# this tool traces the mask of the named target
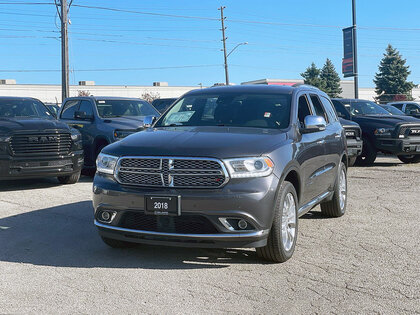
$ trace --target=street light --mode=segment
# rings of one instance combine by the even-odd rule
[[[228,66],[227,59],[239,46],[243,45],[247,45],[249,43],[247,42],[237,44],[226,56],[225,54],[225,69],[226,81],[226,85],[229,85],[229,81]],[[226,51],[225,52],[226,54]]]

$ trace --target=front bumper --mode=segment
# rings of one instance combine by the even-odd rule
[[[0,155],[0,180],[6,180],[30,178],[53,177],[70,175],[81,170],[83,163],[83,151],[73,151],[72,153],[66,156],[50,157],[16,157],[8,155]]]
[[[237,247],[265,247],[273,219],[273,209],[279,180],[274,174],[267,177],[248,179],[231,179],[227,185],[219,189],[181,189],[159,188],[129,187],[120,185],[112,177],[96,174],[93,189],[93,201],[95,221],[99,234],[105,237],[133,242],[142,243],[194,247],[216,247],[220,248]],[[124,217],[130,214],[139,214],[144,215],[145,205],[145,195],[164,196],[181,196],[181,215],[174,217],[149,215],[148,219],[160,221],[180,218],[184,220],[191,216],[203,218],[215,232],[205,234],[159,229],[147,229],[127,228]],[[246,219],[249,228],[246,230],[230,229],[223,224],[220,218]],[[113,211],[115,215],[113,220],[109,223],[100,222],[99,214],[104,210]]]
[[[406,154],[407,155],[416,154],[420,154],[420,141],[420,137],[414,138],[403,138],[401,139],[376,137],[375,141],[375,145],[378,150],[386,153],[390,153],[398,155]]]
[[[360,155],[362,151],[363,147],[363,140],[353,139],[349,139],[348,137],[347,142],[347,146],[348,156],[349,158],[354,157],[356,157]]]

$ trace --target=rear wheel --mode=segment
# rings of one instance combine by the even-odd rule
[[[404,163],[408,163],[406,164],[413,163],[419,163],[420,161],[420,155],[397,155],[398,159]]]
[[[372,165],[376,159],[377,155],[377,151],[373,145],[367,138],[363,138],[363,148],[362,152],[360,156],[358,156],[356,161],[357,165],[364,166]]]
[[[101,236],[102,239],[105,244],[113,248],[130,248],[136,246],[136,244],[134,243],[118,240],[105,237]]]
[[[81,172],[82,171],[78,171],[78,172],[72,174],[68,176],[61,176],[57,177],[58,181],[62,184],[74,184],[78,182],[80,178]]]
[[[343,216],[346,210],[347,198],[347,174],[345,164],[341,161],[339,168],[335,185],[334,190],[333,198],[329,201],[324,202],[320,204],[321,208],[321,212],[325,215],[329,217],[338,217]]]
[[[260,248],[256,248],[257,255],[266,260],[273,262],[284,262],[292,257],[295,247],[298,229],[298,220],[297,215],[298,201],[296,191],[293,185],[289,182],[285,181],[281,185],[275,204],[273,223],[267,240],[267,245]]]

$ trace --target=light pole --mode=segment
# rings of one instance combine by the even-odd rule
[[[246,45],[249,43],[247,42],[242,42],[244,43],[240,43],[235,46],[227,55],[228,58],[233,52],[234,51],[240,46],[242,45]]]
[[[353,60],[354,68],[353,70],[354,74],[354,81],[355,97],[357,100],[359,95],[358,90],[358,68],[357,47],[357,41],[356,28],[357,30],[356,21],[356,0],[352,0],[352,10],[353,30],[353,46],[354,62]]]
[[[249,42],[244,42],[236,45],[230,52],[226,54],[226,50],[225,48],[223,49],[225,54],[225,69],[226,81],[226,85],[229,85],[229,81],[228,66],[227,58],[240,46],[243,45],[247,45],[248,43]]]

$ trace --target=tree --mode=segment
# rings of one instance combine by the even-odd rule
[[[78,90],[77,93],[78,91],[78,95],[79,97],[84,96],[89,96],[91,95],[90,91],[86,90]]]
[[[411,81],[407,81],[407,77],[410,75],[409,66],[406,66],[406,60],[402,58],[398,50],[394,48],[389,44],[378,68],[380,70],[375,75],[373,82],[375,83],[376,87],[375,91],[378,96],[376,100],[382,103],[391,101],[395,99],[399,99],[404,98],[409,100],[412,99],[411,95],[411,91],[415,85]]]
[[[157,92],[145,91],[141,96],[142,99],[148,101],[146,102],[152,103],[155,99],[159,99],[160,98],[160,94]]]
[[[300,74],[304,79],[304,83],[307,84],[314,86],[322,90],[326,89],[325,88],[325,82],[321,79],[320,74],[321,74],[321,70],[316,67],[315,63],[312,62],[311,66],[307,68],[305,72]]]
[[[320,73],[320,77],[323,81],[325,86],[323,90],[330,96],[328,97],[334,98],[338,97],[342,93],[342,89],[340,85],[340,78],[337,72],[336,71],[334,66],[330,59],[327,58],[325,63]]]

